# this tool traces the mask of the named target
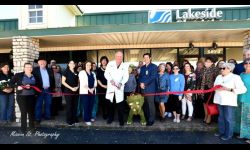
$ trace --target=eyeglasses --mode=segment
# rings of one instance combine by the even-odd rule
[[[227,68],[220,68],[220,70],[225,70]]]
[[[248,64],[249,66],[250,62],[246,62],[243,64],[247,65]]]
[[[178,70],[180,68],[173,68],[173,70]]]

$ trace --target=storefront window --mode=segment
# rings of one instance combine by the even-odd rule
[[[148,53],[150,53],[150,49],[128,49],[130,50],[125,50],[124,53],[124,62],[129,65],[132,64],[136,66],[138,66],[138,62],[141,61],[143,61],[143,54]]]
[[[106,56],[109,60],[110,61],[114,60],[115,56],[115,52],[117,51],[113,50],[99,50],[98,53],[98,65],[100,65],[100,61],[99,63],[101,57],[104,56]]]
[[[177,60],[177,49],[153,49],[151,50],[152,56],[152,62],[156,64],[157,65],[159,65],[161,63],[172,62],[172,63]]]
[[[233,59],[234,59],[239,63],[243,61],[243,48],[241,47],[237,47],[239,48],[226,48],[226,60]]]
[[[223,48],[219,48],[215,49],[211,48],[205,48],[204,51],[204,56],[206,57],[212,55],[216,55],[218,59],[218,61],[222,60],[225,61],[224,58],[224,53]]]
[[[199,55],[199,49],[197,48],[190,49],[188,48],[182,48],[184,49],[179,49],[179,54],[182,55]]]
[[[87,60],[89,60],[93,62],[97,63],[97,52],[94,50],[90,50],[92,51],[87,51]]]
[[[207,54],[218,54],[216,55],[220,54],[223,54],[223,48],[212,49],[210,48],[205,48],[204,52],[205,56]]]

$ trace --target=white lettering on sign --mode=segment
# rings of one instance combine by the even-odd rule
[[[210,11],[208,8],[203,11],[193,11],[193,13],[190,7],[187,11],[188,12],[183,12],[181,15],[179,10],[176,10],[176,18],[177,22],[183,21],[185,22],[187,20],[205,20],[205,19],[214,21],[214,19],[218,19],[222,17],[223,13],[222,11],[216,11],[216,8],[212,8]]]

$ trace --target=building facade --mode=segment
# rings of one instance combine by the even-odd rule
[[[66,63],[68,59],[73,59],[77,61],[82,61],[89,59],[97,63],[101,56],[107,55],[109,59],[113,59],[116,50],[122,50],[124,53],[124,62],[136,64],[142,59],[142,55],[147,52],[152,53],[153,61],[156,63],[187,59],[194,63],[200,58],[213,54],[218,55],[220,59],[226,60],[233,58],[238,61],[242,61],[242,49],[249,48],[250,28],[250,7],[219,8],[215,8],[171,10],[142,11],[122,12],[98,13],[85,14],[75,5],[54,5],[50,6],[46,5],[24,5],[20,7],[20,15],[18,19],[0,20],[0,61],[9,61],[9,53],[13,51],[14,72],[20,72],[22,66],[25,61],[32,61],[40,55],[44,56],[48,60],[55,59],[59,63]]]
[[[13,64],[13,72],[21,72],[25,61],[33,62],[40,55],[44,56],[48,61],[53,59],[62,64],[72,59],[79,61],[91,60],[97,63],[101,56],[107,56],[110,60],[114,58],[114,54],[116,50],[122,50],[124,54],[124,61],[129,64],[136,64],[142,60],[142,55],[147,52],[151,53],[154,63],[181,61],[185,58],[194,64],[199,58],[214,54],[218,55],[220,59],[226,60],[233,58],[241,62],[243,58],[242,51],[250,48],[250,7],[221,8],[211,9],[208,8],[200,9],[165,10],[122,12],[98,13],[85,14],[75,5],[64,5],[60,6],[52,5],[24,5],[20,7],[20,16],[16,19],[10,19],[0,20],[0,62],[4,62],[8,61]],[[16,111],[17,121],[19,121],[20,113],[17,106]]]

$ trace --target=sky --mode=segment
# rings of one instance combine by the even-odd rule
[[[147,10],[164,9],[176,9],[195,8],[211,8],[218,7],[216,8],[223,7],[235,7],[250,6],[250,5],[78,5],[84,12],[85,13],[105,12],[126,11]],[[0,5],[0,19],[7,19],[18,18],[19,8],[19,6],[17,5]]]

